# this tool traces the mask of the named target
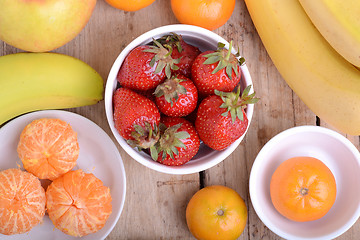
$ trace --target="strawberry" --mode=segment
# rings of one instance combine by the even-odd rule
[[[197,107],[198,94],[197,90],[194,84],[191,80],[184,76],[179,75],[168,79],[157,87],[154,93],[156,97],[155,100],[157,106],[162,113],[168,116],[180,117],[185,116],[191,113]]]
[[[240,98],[240,88],[239,86],[237,92],[222,92],[215,90],[215,95],[211,95],[206,98],[200,103],[197,114],[197,117],[195,121],[195,127],[201,140],[209,147],[216,150],[222,150],[226,148],[234,142],[244,134],[248,125],[248,120],[244,110],[248,104],[255,104],[259,99],[254,97],[256,93],[249,94],[251,86],[245,88]]]
[[[199,137],[196,131],[194,126],[188,121],[182,118],[176,117],[163,117],[161,120],[161,124],[164,124],[165,127],[158,142],[155,146],[155,151],[152,147],[151,155],[153,159],[162,164],[172,166],[176,166],[183,165],[194,157],[198,151],[200,146],[200,142]]]
[[[129,89],[121,87],[117,89],[114,93],[113,97],[114,113],[114,121],[115,127],[123,138],[127,140],[133,140],[141,137],[134,137],[133,135],[140,131],[139,127],[144,129],[145,132],[150,132],[150,136],[152,131],[151,129],[155,129],[160,122],[160,113],[156,106],[154,102],[143,96]]]
[[[126,87],[133,90],[137,90],[144,91],[155,88],[158,84],[164,81],[166,77],[170,78],[171,74],[171,69],[179,69],[174,63],[178,63],[180,59],[175,60],[170,56],[171,52],[162,46],[161,44],[154,40],[155,46],[144,45],[134,48],[126,57],[118,73],[117,79],[121,86]]]
[[[172,35],[166,35],[159,39],[157,40],[164,46],[169,46],[173,49],[171,55],[173,59],[179,59],[180,57],[180,62],[175,65],[179,67],[180,68],[176,70],[172,70],[173,74],[180,74],[185,76],[189,78],[191,77],[191,67],[195,59],[201,52],[198,48],[190,44],[186,43],[183,39],[181,35],[178,35],[174,33],[170,34]]]
[[[244,60],[242,57],[239,62],[237,58],[238,54],[235,55],[231,53],[232,45],[232,40],[229,46],[229,50],[224,48],[224,44],[219,43],[217,51],[208,51],[204,52],[197,56],[192,66],[191,72],[193,80],[198,90],[200,96],[207,96],[211,94],[214,94],[214,90],[217,90],[227,92],[233,91],[234,89],[240,81],[241,77],[241,73],[240,66]]]

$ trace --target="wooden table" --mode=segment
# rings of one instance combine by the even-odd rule
[[[277,71],[267,53],[254,27],[243,0],[237,0],[235,9],[230,19],[225,25],[214,31],[228,41],[233,40],[235,45],[239,47],[241,55],[245,56],[257,96],[262,99],[256,106],[250,128],[245,138],[236,150],[221,163],[203,172],[189,175],[171,175],[160,173],[145,167],[134,160],[116,143],[122,157],[124,162],[127,180],[127,189],[125,206],[117,224],[107,239],[194,239],[186,226],[185,213],[186,206],[192,195],[202,187],[217,184],[225,185],[234,189],[244,198],[248,208],[248,221],[245,230],[239,239],[281,239],[263,224],[255,212],[250,201],[248,180],[253,162],[257,154],[267,141],[278,133],[291,127],[303,125],[319,125],[332,128],[314,115],[288,86]],[[165,25],[178,23],[171,10],[170,0],[157,0],[151,6],[133,13],[121,11],[110,6],[103,0],[98,0],[95,10],[88,24],[77,37],[67,44],[53,51],[76,57],[87,63],[99,72],[105,81],[114,61],[123,48],[135,38],[148,30]],[[104,102],[102,101],[95,105],[67,110],[83,115],[93,121],[106,131],[112,139],[116,142],[108,125],[105,114]],[[360,239],[360,221],[338,239]],[[4,55],[22,51],[0,41],[0,55]],[[359,136],[346,136],[359,150],[360,142]]]

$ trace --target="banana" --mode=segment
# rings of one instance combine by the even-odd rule
[[[355,66],[360,67],[360,1],[358,0],[299,0],[299,1],[307,14],[313,23],[323,36],[338,53]]]
[[[259,35],[270,57],[280,73],[289,86],[313,112],[326,122],[344,133],[352,135],[360,135],[360,71],[346,60],[334,50],[322,36],[309,19],[298,0],[244,0]]]
[[[85,63],[78,59],[66,55],[54,53],[18,53],[0,56],[0,125],[8,120],[21,114],[37,110],[48,109],[70,108],[94,104],[103,99],[103,79],[95,70]]]

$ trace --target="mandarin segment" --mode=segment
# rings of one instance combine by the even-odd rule
[[[52,180],[71,170],[76,165],[76,161],[79,155],[79,145],[77,139],[77,134],[67,122],[59,119],[55,119],[42,118],[33,121],[25,127],[21,134],[17,149],[19,157],[21,160],[25,169],[41,179],[48,179]]]
[[[46,201],[45,196],[45,192],[41,185],[40,180],[30,173],[17,169],[8,169],[0,172],[0,233],[5,235],[20,234],[30,231],[33,227],[41,222],[45,214],[45,205]]]
[[[78,170],[68,172],[52,182],[49,186],[46,192],[47,202],[47,212],[55,227],[67,234],[78,237],[84,236],[95,232],[101,229],[105,224],[112,211],[110,188],[103,185],[102,181],[90,173],[85,173],[80,169]]]

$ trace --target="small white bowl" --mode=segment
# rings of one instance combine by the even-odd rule
[[[201,144],[198,154],[189,162],[181,166],[176,166],[172,167],[164,165],[152,160],[150,156],[129,146],[114,127],[113,112],[113,104],[112,99],[114,91],[118,88],[118,83],[116,77],[121,65],[125,58],[132,49],[138,46],[150,43],[153,38],[158,38],[162,36],[173,32],[182,35],[183,39],[188,43],[198,47],[202,51],[217,49],[218,42],[225,43],[227,48],[230,44],[224,39],[218,35],[210,31],[200,27],[190,25],[178,24],[173,25],[169,25],[157,28],[147,32],[138,37],[129,44],[120,54],[115,61],[108,76],[105,91],[105,107],[107,119],[111,129],[116,139],[124,150],[134,159],[145,166],[160,172],[172,174],[189,174],[199,172],[209,168],[219,163],[231,154],[241,142],[245,135],[245,134],[226,149],[221,151],[216,151],[209,148],[203,144]],[[252,81],[246,63],[241,67],[242,73],[241,86],[243,90],[247,85],[252,85]],[[253,105],[248,105],[246,111],[249,122],[248,126],[249,128],[253,113]],[[236,50],[232,48],[232,52],[235,54]],[[253,92],[253,87],[250,91]]]
[[[264,224],[272,231],[278,235],[286,239],[333,239],[347,231],[357,220],[360,214],[360,188],[358,185],[360,182],[360,153],[350,141],[338,133],[323,127],[311,126],[302,126],[289,129],[273,137],[261,150],[256,158],[251,170],[249,186],[252,204],[257,214]],[[322,161],[333,172],[337,186],[337,195],[335,203],[327,214],[320,219],[308,222],[297,222],[289,220],[278,213],[271,202],[270,191],[270,182],[272,175],[276,169],[283,161],[295,156],[307,156],[314,157]]]

